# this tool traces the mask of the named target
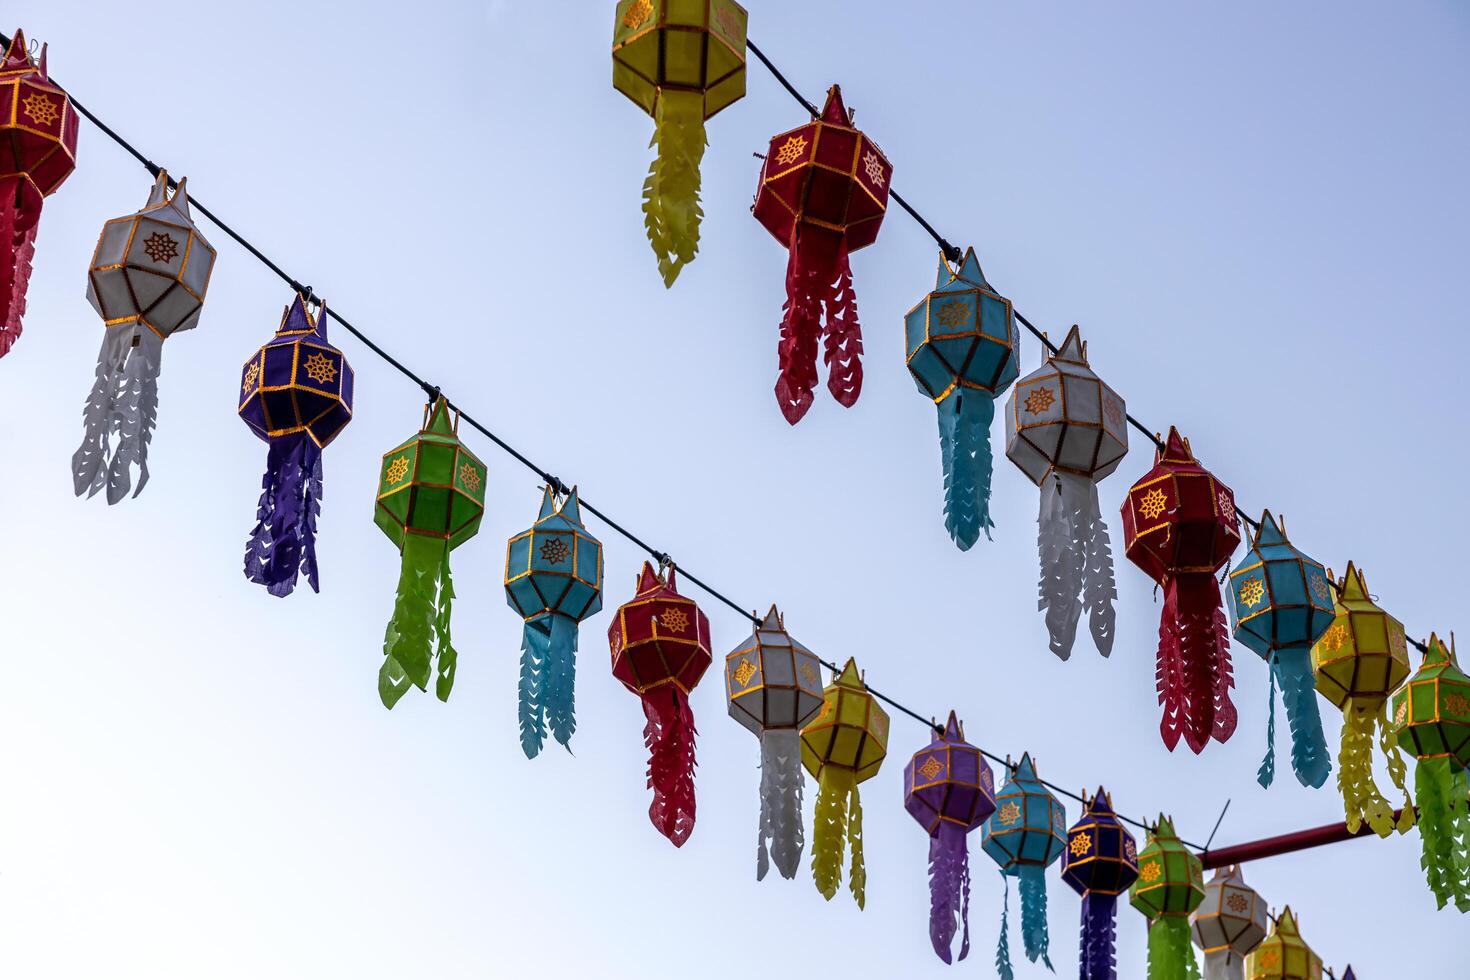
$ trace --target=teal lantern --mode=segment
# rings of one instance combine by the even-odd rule
[[[549,726],[555,740],[569,749],[569,740],[575,730],[574,699],[575,665],[579,622],[602,609],[602,544],[587,531],[581,519],[577,491],[574,487],[559,506],[552,486],[545,489],[538,518],[531,528],[510,539],[507,548],[505,587],[508,602],[524,620],[519,688],[519,719],[523,752],[532,759],[540,752]]]
[[[988,509],[992,468],[989,431],[994,415],[994,400],[1015,381],[1019,373],[1019,344],[1011,302],[995,293],[986,281],[972,248],[967,251],[959,269],[954,271],[941,253],[936,288],[905,315],[907,365],[921,393],[935,402],[938,411],[945,490],[946,529],[962,551],[968,549],[993,526]]]
[[[1039,779],[1030,756],[1026,754],[1010,773],[1007,783],[995,797],[996,808],[983,827],[982,849],[998,864],[1008,883],[996,959],[997,968],[1003,978],[1011,977],[1008,932],[1009,877],[1018,877],[1022,911],[1022,930],[1026,955],[1033,963],[1039,958],[1051,969],[1046,911],[1045,870],[1061,857],[1066,841],[1067,820],[1064,807]]]
[[[1284,526],[1265,510],[1248,553],[1230,576],[1230,596],[1235,625],[1235,638],[1267,661],[1271,677],[1267,753],[1257,775],[1262,786],[1270,786],[1274,776],[1275,688],[1281,688],[1291,730],[1293,769],[1301,785],[1320,789],[1331,770],[1329,750],[1322,729],[1311,659],[1311,647],[1332,625],[1335,618],[1334,595],[1324,566],[1293,547],[1284,530]]]

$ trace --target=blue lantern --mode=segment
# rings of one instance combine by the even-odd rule
[[[1004,980],[1012,978],[1007,931],[1009,878],[1018,876],[1022,910],[1022,930],[1026,956],[1034,963],[1039,957],[1049,969],[1053,969],[1048,953],[1049,942],[1046,913],[1045,870],[1061,856],[1067,838],[1065,809],[1038,778],[1031,757],[1027,753],[1010,773],[1007,783],[995,797],[996,808],[983,827],[982,849],[998,864],[1008,883],[996,959],[997,971]]]
[[[575,729],[574,689],[578,623],[602,609],[602,546],[584,527],[575,487],[559,507],[554,489],[546,487],[538,519],[530,529],[510,539],[507,550],[505,586],[508,602],[524,619],[519,694],[519,719],[523,752],[532,759],[540,752],[549,726],[554,739],[566,748]]]
[[[1250,550],[1230,576],[1230,595],[1235,624],[1234,637],[1268,662],[1271,673],[1271,701],[1268,724],[1268,750],[1257,776],[1262,786],[1269,786],[1274,778],[1274,707],[1276,686],[1281,686],[1292,736],[1292,767],[1301,785],[1318,788],[1324,784],[1332,766],[1322,729],[1311,659],[1311,648],[1335,621],[1334,598],[1325,567],[1292,546],[1278,521],[1265,511]]]
[[[1019,372],[1018,339],[1011,302],[990,290],[972,248],[968,250],[959,269],[953,271],[941,253],[936,288],[905,315],[907,365],[920,391],[935,402],[938,412],[945,487],[946,529],[961,550],[967,550],[993,526],[988,509],[992,468],[989,431],[994,415],[994,400],[1016,380]]]

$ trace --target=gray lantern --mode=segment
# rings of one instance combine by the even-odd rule
[[[1205,953],[1205,980],[1244,980],[1245,957],[1265,939],[1268,929],[1268,904],[1255,890],[1246,885],[1239,865],[1231,865],[1216,870],[1214,877],[1206,884],[1204,900],[1191,916],[1191,930],[1194,943]]]

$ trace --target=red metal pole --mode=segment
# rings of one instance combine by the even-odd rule
[[[1345,821],[1221,848],[1207,850],[1200,855],[1203,867],[1209,869],[1256,860],[1320,846],[1341,842],[1373,833],[1365,823],[1355,832],[1349,832]],[[1395,821],[1399,818],[1401,810],[1393,812]]]

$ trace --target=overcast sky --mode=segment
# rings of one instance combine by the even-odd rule
[[[240,574],[267,450],[233,414],[240,364],[276,326],[288,289],[206,222],[220,256],[200,327],[165,343],[159,421],[145,493],[116,507],[72,498],[68,466],[103,327],[85,300],[85,268],[102,222],[145,203],[149,176],[84,122],[78,172],[45,205],[23,338],[0,366],[6,684],[0,685],[0,972],[17,977],[675,977],[948,975],[929,949],[925,835],[900,807],[902,763],[926,740],[922,725],[896,717],[887,764],[864,786],[869,905],[822,901],[809,879],[754,881],[758,743],[728,717],[717,671],[696,690],[699,820],[678,852],[648,824],[640,708],[607,670],[606,611],[583,625],[575,751],[523,759],[514,723],[519,626],[501,591],[503,542],[536,517],[539,481],[487,441],[469,440],[491,469],[482,533],[454,554],[459,681],[448,705],[415,691],[388,713],[374,690],[399,557],[370,520],[379,457],[417,429],[422,394],[348,336],[335,336],[357,369],[357,419],[326,452],[321,593],[275,600]],[[971,738],[998,753],[1033,752],[1042,775],[1079,790],[1106,784],[1125,814],[1172,813],[1186,839],[1205,840],[1228,799],[1218,844],[1341,821],[1335,789],[1303,790],[1290,777],[1283,720],[1277,786],[1263,792],[1253,779],[1265,742],[1266,670],[1237,645],[1239,732],[1199,757],[1161,747],[1152,676],[1159,604],[1146,578],[1119,556],[1119,635],[1110,662],[1079,641],[1071,663],[1055,661],[1035,604],[1037,490],[997,451],[993,540],[960,554],[944,535],[935,414],[904,371],[901,315],[932,286],[936,250],[897,209],[853,266],[866,343],[867,383],[855,408],[839,409],[823,391],[801,425],[788,428],[771,395],[786,254],[747,213],[766,140],[804,115],[758,64],[745,99],[710,122],[700,258],[665,292],[643,234],[639,204],[652,121],[610,86],[611,3],[315,2],[138,6],[53,0],[10,6],[2,26],[51,42],[51,70],[88,105],[331,304],[591,501],[747,608],[780,602],[793,634],[830,661],[856,656],[875,686],[936,717],[958,708]],[[1470,16],[1456,3],[1021,4],[754,3],[749,34],[814,101],[834,80],[894,165],[894,185],[956,244],[976,246],[989,279],[1056,339],[1080,322],[1096,369],[1153,428],[1177,424],[1249,511],[1283,511],[1294,542],[1340,572],[1350,557],[1413,636],[1454,629],[1467,592],[1464,452]],[[1249,865],[1246,875],[1338,971],[1351,960],[1362,980],[1463,975],[1465,918],[1433,910],[1415,836],[1344,844]],[[989,975],[1003,887],[974,837],[971,973]],[[1064,977],[1075,967],[1078,899],[1050,876],[1053,958]],[[640,554],[595,521],[607,549],[606,610],[630,598]],[[1119,911],[1120,976],[1143,975],[1144,919]],[[720,657],[746,635],[740,617],[697,591]],[[1152,464],[1138,444],[1100,493],[1111,521],[1129,483]],[[1036,367],[1039,344],[1025,339],[1022,371]],[[1334,749],[1341,715],[1322,702]]]

